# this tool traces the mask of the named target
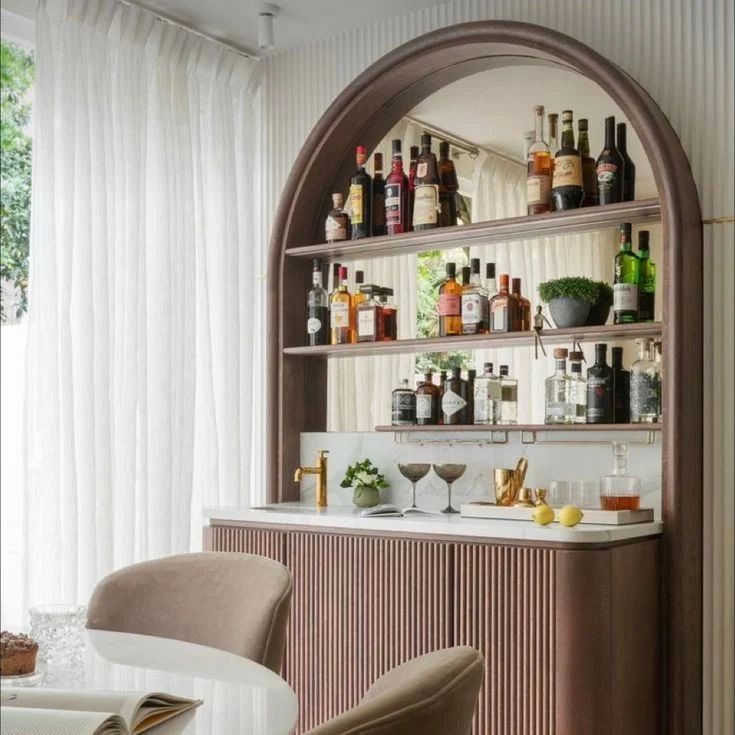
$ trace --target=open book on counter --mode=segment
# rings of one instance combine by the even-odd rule
[[[3,688],[0,697],[0,730],[3,735],[136,735],[197,707],[203,702],[161,693],[121,692],[102,692],[36,688]],[[190,718],[182,718],[181,729],[188,723]]]
[[[359,515],[369,517],[410,517],[433,516],[442,516],[442,511],[432,511],[408,506],[404,508],[399,508],[398,506],[387,504],[382,504],[362,510]]]

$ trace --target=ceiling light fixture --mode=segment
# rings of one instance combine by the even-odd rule
[[[263,4],[260,9],[258,17],[258,45],[260,49],[267,50],[272,50],[274,47],[274,19],[277,15],[280,9],[278,6],[270,4]]]

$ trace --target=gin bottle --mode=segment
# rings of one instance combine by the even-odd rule
[[[632,364],[630,380],[630,422],[635,423],[656,423],[660,420],[661,406],[660,408],[661,380],[660,367],[651,353],[651,345],[652,341],[649,337],[636,340],[639,351],[638,359]]]
[[[586,416],[587,406],[587,382],[582,375],[582,367],[583,353],[574,351],[569,353],[570,365],[569,401],[571,408],[572,423],[585,424],[587,420]]]
[[[626,424],[630,422],[630,372],[623,369],[622,361],[623,351],[623,347],[612,347],[612,354],[613,384],[613,417],[614,423],[619,423]]]
[[[416,424],[416,393],[410,388],[408,379],[402,379],[401,386],[392,392],[392,425],[396,426],[411,425]]]
[[[613,423],[614,419],[613,390],[613,371],[606,363],[607,347],[606,343],[596,343],[595,348],[596,360],[594,365],[587,370],[587,423],[594,424],[604,424]]]
[[[545,424],[565,424],[572,423],[572,408],[569,397],[570,389],[570,380],[566,370],[566,361],[569,351],[565,348],[556,348],[553,352],[555,363],[555,373],[545,380]]]
[[[517,424],[517,410],[518,380],[509,375],[509,369],[507,365],[500,365],[500,391],[501,395],[500,418],[499,424]]]
[[[487,425],[497,423],[500,400],[499,391],[499,383],[497,378],[493,373],[493,363],[484,363],[483,368],[483,373],[475,378],[474,387],[474,424]]]

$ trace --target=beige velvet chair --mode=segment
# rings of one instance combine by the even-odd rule
[[[484,659],[480,653],[469,647],[455,647],[423,655],[399,666],[378,679],[368,691],[359,705],[311,731],[308,735],[467,735],[470,731],[484,669]]]
[[[102,579],[93,592],[88,608],[88,628],[150,635],[192,642],[228,651],[255,661],[277,672],[281,669],[292,587],[291,573],[281,564],[268,558],[250,554],[206,552],[180,555],[139,563],[119,570]]]

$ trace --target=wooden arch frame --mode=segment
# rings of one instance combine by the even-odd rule
[[[692,735],[702,728],[702,526],[703,464],[702,347],[703,343],[702,226],[698,195],[686,155],[670,123],[654,101],[634,79],[602,55],[567,35],[537,25],[503,21],[482,21],[451,26],[423,35],[393,50],[358,76],[332,103],[305,142],[282,193],[270,243],[268,309],[269,325],[267,358],[271,377],[267,393],[268,491],[270,501],[295,499],[291,474],[298,463],[300,432],[326,430],[326,360],[283,354],[284,346],[302,344],[303,319],[293,317],[302,314],[309,274],[309,261],[285,256],[286,248],[319,242],[333,184],[347,180],[352,170],[354,145],[364,143],[371,151],[387,131],[422,99],[455,80],[505,62],[511,57],[552,62],[584,75],[605,90],[629,118],[648,156],[660,197],[664,242],[664,362],[662,460],[665,572],[662,595],[665,620],[664,731],[673,735]]]

